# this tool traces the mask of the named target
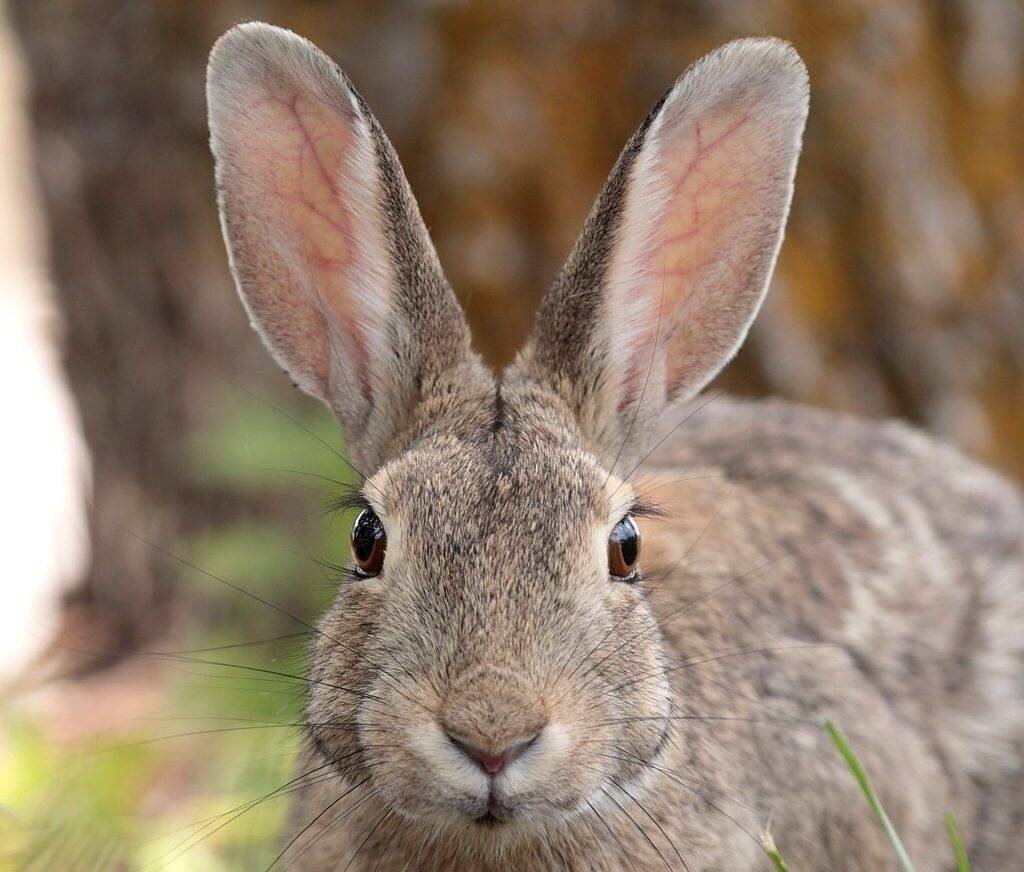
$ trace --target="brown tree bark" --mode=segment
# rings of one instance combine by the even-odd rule
[[[79,404],[94,464],[93,567],[73,603],[69,646],[112,655],[153,634],[166,620],[172,580],[180,567],[144,540],[174,550],[185,534],[244,510],[237,496],[194,486],[186,468],[184,448],[210,403],[210,386],[225,373],[244,379],[246,322],[231,294],[213,206],[212,169],[205,142],[203,79],[209,32],[197,27],[204,15],[175,15],[171,4],[51,1],[12,3],[12,19],[22,38],[32,80],[35,151],[49,225],[53,273],[66,326],[66,366]]]

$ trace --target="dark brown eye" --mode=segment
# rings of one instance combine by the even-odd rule
[[[639,528],[632,516],[627,515],[612,530],[609,540],[609,572],[615,578],[627,580],[631,580],[635,577],[641,548],[641,537]]]
[[[378,516],[371,509],[365,509],[356,517],[351,538],[351,547],[356,566],[356,570],[361,576],[377,576],[382,570],[387,541],[384,527]]]

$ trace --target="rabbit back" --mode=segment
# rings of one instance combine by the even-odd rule
[[[890,861],[885,841],[820,725],[831,716],[846,730],[903,835],[925,868],[942,868],[949,854],[941,826],[945,808],[955,810],[978,858],[1021,856],[1007,820],[1024,812],[1019,778],[1024,718],[1024,512],[1018,489],[946,445],[898,422],[878,423],[774,401],[740,401],[723,398],[697,401],[677,417],[686,422],[648,458],[637,487],[667,512],[648,534],[652,601],[660,614],[680,709],[677,732],[690,766],[712,776],[721,790],[747,797],[769,815],[793,862],[804,868],[824,868],[840,861],[844,841],[855,852],[877,844],[880,863]]]

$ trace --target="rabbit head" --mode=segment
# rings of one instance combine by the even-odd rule
[[[497,844],[593,811],[608,779],[637,791],[664,746],[674,704],[657,624],[645,600],[636,521],[644,511],[629,477],[653,439],[663,410],[698,392],[738,349],[763,297],[781,241],[807,107],[806,71],[793,49],[774,39],[731,42],[693,66],[674,84],[626,146],[565,267],[544,301],[533,336],[512,366],[496,380],[470,349],[469,335],[391,144],[343,72],[312,44],[278,27],[247,23],[225,34],[212,53],[207,87],[223,228],[239,292],[257,332],[297,385],[327,403],[342,423],[352,461],[363,472],[354,541],[357,574],[343,585],[313,641],[308,735],[325,759],[407,817],[479,834],[478,844]]]

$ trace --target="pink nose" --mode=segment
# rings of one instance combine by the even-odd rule
[[[493,775],[497,775],[511,759],[512,754],[507,750],[497,755],[481,754],[475,754],[471,753],[470,756],[475,758],[488,774]]]
[[[464,741],[448,734],[450,741],[466,755],[484,770],[491,777],[497,776],[511,762],[519,756],[529,746],[538,739],[539,733],[526,740],[517,742],[496,753],[489,753],[471,745]]]

